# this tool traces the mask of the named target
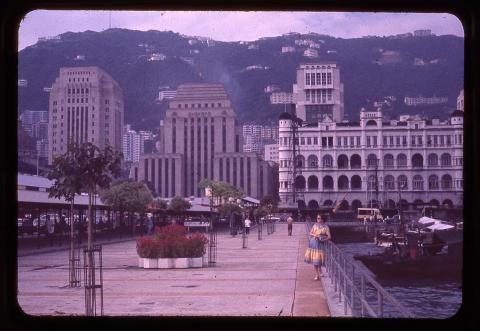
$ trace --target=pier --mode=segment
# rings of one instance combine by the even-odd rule
[[[342,266],[347,262],[334,249],[334,244],[327,254],[327,274],[319,281],[313,281],[314,271],[312,266],[304,263],[303,259],[308,240],[306,232],[307,224],[298,223],[294,225],[292,236],[287,236],[287,225],[281,223],[276,225],[273,233],[268,233],[264,227],[262,239],[257,238],[256,229],[252,227],[246,245],[241,234],[234,237],[227,233],[218,233],[217,240],[218,249],[216,266],[190,269],[139,269],[134,240],[103,245],[103,266],[104,316],[203,316],[328,317],[351,316],[356,314],[355,299],[358,307],[364,307],[365,316],[381,317],[377,309],[371,315],[372,310],[367,301],[352,285],[349,267]],[[84,314],[84,288],[68,288],[68,251],[64,249],[59,250],[19,252],[18,265],[18,301],[21,308],[29,315],[46,315],[63,316]],[[380,289],[381,301],[389,301],[390,297]],[[371,283],[373,279],[365,277],[364,281]],[[353,301],[353,308],[348,308]]]

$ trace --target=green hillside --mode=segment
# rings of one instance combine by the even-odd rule
[[[452,36],[413,37],[400,39],[384,37],[372,38],[343,39],[315,34],[266,38],[253,43],[225,42],[215,42],[214,46],[209,47],[206,42],[189,43],[190,38],[171,32],[149,31],[145,32],[120,29],[111,29],[101,32],[64,33],[59,41],[42,41],[19,52],[19,79],[28,79],[28,87],[19,87],[19,114],[26,109],[48,110],[48,94],[42,88],[51,86],[63,66],[99,66],[113,77],[123,89],[125,101],[125,122],[138,129],[154,129],[164,115],[167,103],[156,101],[160,87],[167,86],[174,88],[183,83],[200,82],[224,82],[236,110],[239,122],[253,122],[266,123],[275,122],[284,106],[270,105],[268,95],[264,93],[265,86],[272,84],[280,86],[282,90],[291,92],[296,75],[295,71],[298,64],[312,61],[303,56],[304,46],[295,45],[295,39],[308,39],[320,44],[318,60],[334,60],[340,65],[345,94],[345,112],[350,120],[357,120],[359,108],[388,95],[396,96],[398,101],[389,113],[392,117],[401,113],[423,112],[427,115],[445,117],[455,108],[456,98],[463,87],[463,38]],[[418,109],[407,109],[402,102],[405,95],[447,96],[450,103],[441,107]],[[162,61],[147,61],[151,53],[161,53],[167,57]],[[281,46],[296,46],[296,53],[281,54]],[[415,58],[419,58],[428,64],[421,66],[413,65]],[[248,66],[259,65],[268,69],[244,70]],[[186,62],[184,58],[193,58],[193,65]],[[248,49],[251,44],[257,45],[259,49]],[[85,60],[76,60],[77,55],[83,55]]]

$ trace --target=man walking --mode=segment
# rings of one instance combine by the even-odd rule
[[[292,234],[293,224],[293,219],[290,215],[287,219],[288,235],[289,236],[293,235]]]
[[[250,230],[251,222],[249,218],[247,217],[249,216],[247,216],[244,222],[245,228],[245,232],[248,236]]]

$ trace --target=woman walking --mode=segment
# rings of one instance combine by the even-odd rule
[[[328,226],[324,224],[325,220],[324,216],[318,214],[317,216],[316,223],[312,227],[309,234],[309,245],[306,251],[304,260],[306,263],[313,264],[316,274],[314,280],[319,280],[321,276],[321,266],[324,265],[325,257],[325,245],[326,241],[331,239],[330,231]]]

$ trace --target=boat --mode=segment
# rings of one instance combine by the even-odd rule
[[[455,226],[442,221],[425,217],[421,217],[416,223],[410,225],[405,232],[403,241],[397,239],[396,235],[390,235],[391,240],[390,244],[386,246],[383,252],[378,254],[358,255],[353,256],[355,259],[360,261],[378,277],[384,278],[425,277],[461,277],[463,264],[463,230],[459,229]]]

